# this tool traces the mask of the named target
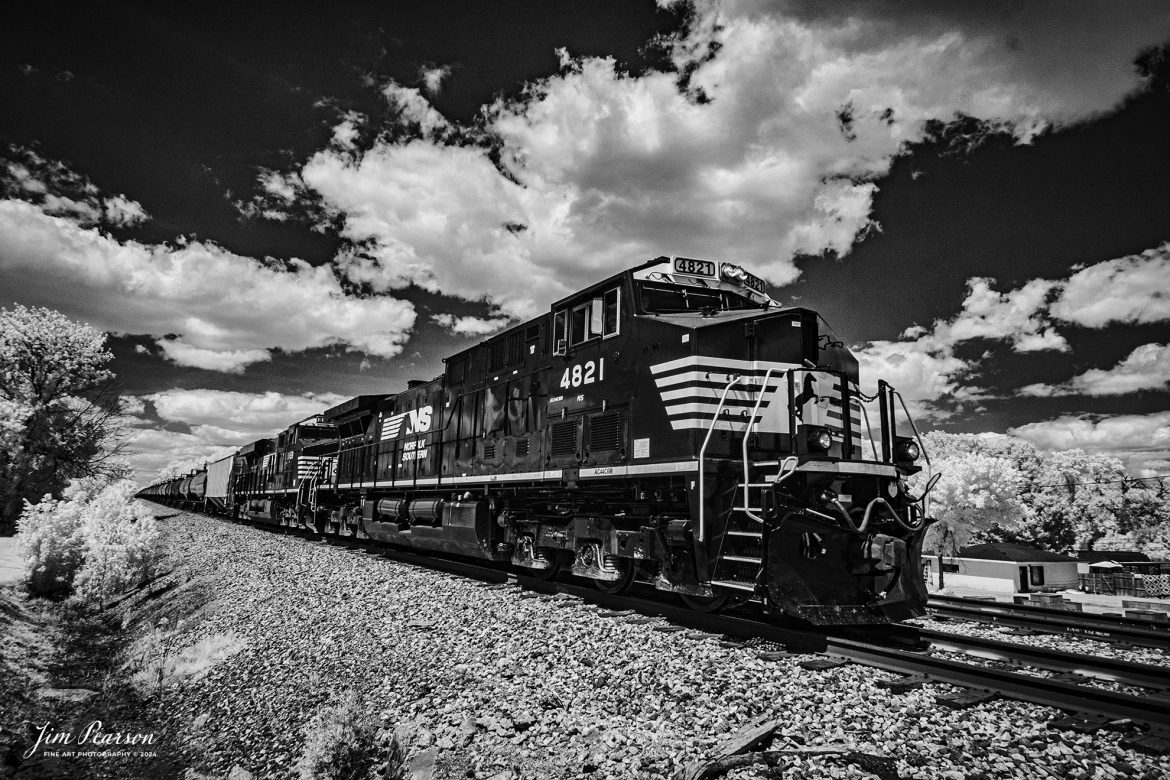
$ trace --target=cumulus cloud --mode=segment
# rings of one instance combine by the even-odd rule
[[[1008,430],[1009,434],[1028,440],[1041,449],[1053,451],[1077,448],[1114,455],[1122,459],[1131,473],[1142,476],[1166,472],[1157,470],[1158,466],[1170,459],[1170,411],[1143,415],[1089,416],[1064,416],[1048,421],[1032,423]]]
[[[1138,347],[1111,369],[1091,369],[1060,385],[1040,384],[1027,385],[1018,391],[1021,395],[1045,397],[1075,395],[1103,396],[1119,395],[1147,390],[1162,390],[1170,383],[1170,345],[1148,344]]]
[[[471,316],[456,317],[446,312],[432,316],[432,320],[454,335],[467,336],[478,336],[490,334],[508,325],[512,321],[507,318],[482,318]]]
[[[420,68],[419,73],[419,80],[428,94],[433,96],[439,92],[442,86],[443,81],[450,75],[451,71],[450,66],[425,66]]]
[[[968,281],[968,293],[963,302],[960,314],[950,322],[936,323],[934,331],[937,338],[949,344],[954,344],[975,339],[1012,340],[1015,351],[1026,352],[1047,349],[1067,351],[1067,342],[1041,319],[1040,313],[1045,307],[1046,297],[1054,286],[1053,282],[1040,279],[1030,281],[1022,288],[1006,293],[1000,293],[991,288],[996,280],[989,278],[973,278]]]
[[[667,43],[677,72],[628,75],[611,59],[562,57],[562,72],[529,86],[518,99],[499,100],[485,110],[478,127],[454,129],[430,105],[422,91],[390,83],[382,91],[414,133],[386,134],[361,156],[336,146],[311,157],[299,172],[306,186],[341,217],[342,234],[358,247],[344,262],[350,277],[385,291],[411,283],[466,299],[487,301],[508,317],[530,317],[556,297],[610,272],[664,253],[737,259],[778,285],[798,276],[793,257],[799,253],[848,252],[858,235],[874,227],[870,215],[875,182],[906,143],[920,138],[926,121],[965,113],[1013,130],[1024,143],[1045,126],[1073,122],[1110,108],[1139,83],[1130,63],[1142,45],[1159,42],[1169,28],[1165,8],[1143,3],[1119,19],[1103,6],[1031,5],[986,15],[951,6],[917,9],[881,3],[824,7],[746,2],[699,3],[687,35]],[[1015,343],[1020,350],[1061,349],[1064,344],[1054,330],[1020,331]]]
[[[143,428],[132,431],[127,439],[126,451],[123,456],[134,470],[138,483],[143,486],[152,482],[160,470],[169,465],[178,462],[203,464],[216,461],[234,452],[239,446],[212,444],[197,435],[156,428]]]
[[[400,85],[395,82],[391,82],[382,89],[382,94],[390,105],[398,110],[401,123],[415,125],[425,137],[433,137],[451,128],[449,122],[438,112],[433,107],[418,89]]]
[[[874,382],[878,379],[884,379],[902,394],[912,415],[917,419],[946,416],[933,405],[944,396],[953,396],[959,389],[959,380],[970,368],[966,362],[956,357],[947,345],[925,338],[920,338],[912,341],[876,341],[853,349],[859,361],[860,374],[865,382]],[[870,387],[866,392],[873,392],[874,388]]]
[[[125,227],[138,224],[148,219],[145,209],[138,203],[129,199],[122,195],[118,195],[113,197],[107,198],[103,201],[105,221],[111,224]]]
[[[392,357],[400,352],[417,315],[411,303],[383,296],[359,298],[345,294],[331,267],[314,267],[295,259],[289,262],[262,261],[234,254],[213,244],[193,242],[175,248],[117,241],[103,233],[48,214],[27,201],[0,201],[0,280],[20,278],[21,286],[36,301],[114,332],[153,334],[166,357],[180,364],[224,371],[239,371],[250,364],[268,359],[268,350],[277,348],[293,352],[334,345],[380,357]]]
[[[190,427],[190,433],[209,445],[241,445],[259,438],[272,436],[289,425],[346,400],[345,396],[332,393],[289,395],[276,392],[252,393],[206,389],[182,389],[177,388],[141,396],[154,405],[157,414],[164,422],[185,424]]]
[[[37,204],[45,213],[64,217],[84,225],[99,225],[109,227],[131,227],[147,220],[148,215],[142,205],[122,195],[107,196],[91,181],[60,161],[49,160],[30,148],[10,145],[3,153],[9,158],[0,164],[0,191],[7,197],[16,198]]]
[[[169,340],[164,338],[156,342],[167,358],[180,365],[228,373],[241,373],[250,365],[271,360],[271,355],[267,349],[204,349],[177,339]]]
[[[1137,254],[1114,259],[1083,268],[1075,273],[1063,284],[1061,293],[1050,309],[1052,315],[1062,320],[1092,328],[1100,328],[1113,323],[1138,324],[1170,320],[1170,294],[1167,289],[1170,278],[1170,242]]]
[[[977,277],[968,280],[968,291],[959,313],[950,319],[936,321],[931,328],[908,328],[901,340],[873,342],[856,348],[866,376],[882,376],[918,402],[919,412],[940,417],[932,403],[949,395],[953,400],[978,399],[980,390],[966,387],[959,391],[958,380],[976,368],[976,362],[955,358],[956,346],[975,339],[1007,340],[1018,354],[1043,350],[1069,352],[1068,342],[1056,327],[1069,324],[1099,329],[1114,323],[1141,324],[1170,320],[1170,300],[1165,281],[1170,278],[1170,243],[1137,254],[1109,260],[1079,269],[1064,280],[1035,279],[1014,290],[1001,293],[994,289],[995,279]],[[1170,380],[1170,345],[1148,344],[1138,348],[1112,369],[1092,369],[1061,384],[1036,383],[1017,389],[1019,395],[1043,397],[1077,395],[1104,396],[1164,388]]]
[[[938,320],[929,328],[918,326],[907,329],[900,340],[872,342],[853,348],[860,362],[862,377],[883,378],[901,392],[916,417],[944,417],[948,415],[936,403],[945,398],[958,402],[971,402],[981,399],[983,390],[963,381],[976,367],[977,361],[960,359],[955,353],[959,344],[979,339],[1011,342],[1015,352],[1030,352],[1042,349],[1068,351],[1067,343],[1047,322],[1043,315],[1047,297],[1055,286],[1052,281],[1034,280],[1017,290],[1002,294],[994,289],[995,279],[978,277],[968,280],[968,290],[958,314],[948,320]]]

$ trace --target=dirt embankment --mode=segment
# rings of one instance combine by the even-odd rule
[[[30,597],[9,566],[0,587],[0,779],[55,778],[69,779],[183,777],[185,764],[179,744],[159,731],[149,678],[156,675],[158,649],[150,644],[164,615],[187,611],[193,588],[184,586],[172,569],[140,588],[108,603],[97,613],[85,611],[73,604]],[[11,552],[11,537],[4,546]],[[206,595],[193,599],[204,603]]]

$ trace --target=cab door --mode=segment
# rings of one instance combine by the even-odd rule
[[[614,393],[612,347],[614,338],[620,334],[621,284],[616,282],[608,287],[592,291],[554,312],[554,357],[549,377],[547,462],[554,468],[574,468],[588,460],[592,461],[587,419],[628,401],[623,395]]]

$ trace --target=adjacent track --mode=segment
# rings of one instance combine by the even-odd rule
[[[1030,629],[1047,633],[1075,635],[1079,637],[1170,650],[1170,627],[1162,627],[1152,621],[1082,613],[1050,608],[980,601],[943,596],[932,596],[927,605],[932,613],[939,616]]]
[[[922,629],[920,635],[931,644],[932,649],[959,652],[986,659],[1020,664],[1061,673],[1069,673],[1099,680],[1152,689],[1156,691],[1170,690],[1170,667],[1136,663],[1099,656],[1081,654],[1002,641],[949,634],[945,632]]]

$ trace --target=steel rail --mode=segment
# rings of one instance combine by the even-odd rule
[[[1099,656],[1073,653],[1065,651],[977,637],[949,634],[945,632],[922,629],[919,635],[930,642],[933,649],[956,652],[992,660],[1021,663],[1029,666],[1060,672],[1077,674],[1095,679],[1161,690],[1170,688],[1170,667],[1138,663]]]
[[[1072,712],[1102,716],[1110,720],[1129,720],[1161,732],[1170,730],[1170,707],[1157,697],[1132,695],[999,669],[980,666],[912,653],[846,639],[830,638],[827,653],[860,663],[908,675],[924,675],[934,681],[993,692],[1008,698]]]
[[[945,617],[1031,629],[1047,633],[1072,635],[1081,638],[1113,642],[1122,642],[1145,647],[1170,650],[1170,630],[1151,628],[1150,622],[1128,619],[1075,613],[1062,610],[987,602],[971,602],[938,601],[932,596],[927,606],[933,614]]]

